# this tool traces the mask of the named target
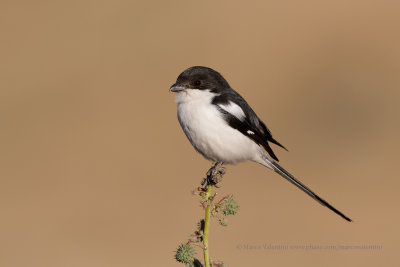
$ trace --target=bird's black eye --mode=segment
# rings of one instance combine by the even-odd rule
[[[201,85],[201,81],[200,80],[196,80],[196,82],[195,80],[193,84],[196,86],[200,86]]]

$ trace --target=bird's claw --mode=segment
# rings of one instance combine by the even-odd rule
[[[224,167],[222,165],[224,164],[221,162],[217,162],[209,169],[206,175],[206,177],[202,182],[202,188],[205,192],[207,186],[210,185],[214,186],[218,188],[217,184],[221,181],[222,177],[225,173],[226,171]]]

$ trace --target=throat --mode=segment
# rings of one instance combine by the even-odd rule
[[[211,103],[213,98],[219,95],[218,94],[210,92],[209,90],[187,89],[187,90],[177,93],[175,98],[177,105],[181,104],[193,102],[196,102]],[[190,103],[193,104],[195,103]]]

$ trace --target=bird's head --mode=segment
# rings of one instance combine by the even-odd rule
[[[210,68],[201,66],[194,66],[187,69],[178,76],[176,83],[171,86],[170,89],[171,92],[181,92],[189,90],[207,90],[214,93],[218,93],[230,88],[228,82],[223,78],[221,74],[214,70]]]

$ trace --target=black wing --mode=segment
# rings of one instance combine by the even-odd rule
[[[279,161],[270,146],[268,142],[271,142],[285,149],[287,149],[273,138],[270,131],[263,122],[259,119],[255,113],[243,98],[236,92],[232,90],[232,91],[225,92],[213,98],[212,104],[216,105],[219,111],[223,114],[224,118],[227,122],[232,128],[236,129],[249,138],[258,144],[263,146],[270,156],[277,161]],[[245,118],[239,118],[220,107],[219,105],[229,105],[230,102],[232,102],[239,106],[243,111],[245,115]]]

